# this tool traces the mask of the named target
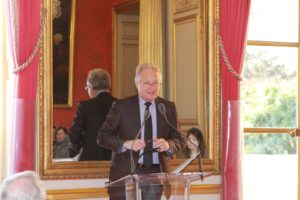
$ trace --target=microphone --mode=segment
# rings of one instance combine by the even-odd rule
[[[166,115],[166,109],[164,104],[163,103],[159,103],[158,105],[158,109],[160,113],[164,116],[164,118],[170,127],[174,129],[181,137],[185,138],[182,134],[176,127],[171,124]],[[203,173],[201,172],[203,172],[203,168],[201,152],[200,148],[194,143],[187,138],[185,139],[188,141],[197,148],[198,151],[197,160],[198,158],[199,172]],[[201,179],[203,182],[203,174],[201,174]]]
[[[143,127],[144,127],[146,121],[150,118],[151,114],[149,110],[145,110],[144,117],[144,119],[142,123],[141,127],[138,132],[137,131],[136,137],[135,137],[130,149],[130,153],[131,167],[131,174],[132,176],[135,170],[135,165],[133,157],[133,153],[132,149],[134,144],[136,140],[140,135]]]

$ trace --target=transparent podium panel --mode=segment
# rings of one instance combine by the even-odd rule
[[[110,187],[116,187],[125,186],[126,200],[142,200],[144,195],[150,196],[154,199],[158,199],[185,200],[189,200],[190,190],[190,184],[194,181],[203,179],[212,173],[204,172],[206,173],[186,173],[172,174],[162,173],[144,174],[136,175],[138,174],[129,175],[118,180],[110,183],[105,186]]]

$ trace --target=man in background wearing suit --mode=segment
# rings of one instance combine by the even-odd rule
[[[170,168],[169,164],[170,156],[166,152],[174,153],[182,148],[184,142],[179,133],[168,124],[163,115],[158,108],[158,104],[163,104],[166,111],[166,117],[174,127],[177,127],[177,116],[175,104],[162,98],[158,97],[158,95],[162,80],[160,70],[157,65],[149,64],[142,64],[136,67],[135,83],[138,91],[138,95],[115,101],[112,106],[103,125],[99,131],[98,136],[98,144],[115,152],[112,159],[109,180],[114,181],[132,173],[131,156],[131,152],[133,155],[133,159],[136,166],[133,173],[141,174],[165,172],[170,172]],[[162,192],[162,186],[142,189],[142,199],[160,199]],[[125,199],[125,188],[119,188],[109,187],[108,191],[111,199]],[[147,139],[149,131],[145,131],[147,123],[151,123],[152,129],[151,128],[152,135]],[[145,117],[146,112],[151,114],[150,118]],[[152,156],[149,162],[147,154]],[[140,129],[142,130],[140,135],[138,134]],[[156,149],[155,153],[153,149]]]
[[[96,68],[88,72],[86,87],[87,92],[90,98],[89,100],[79,102],[74,120],[72,125],[70,129],[70,138],[72,145],[70,153],[72,158],[79,153],[79,149],[82,148],[82,152],[79,161],[90,160],[111,160],[111,151],[97,145],[97,133],[99,129],[102,125],[108,112],[111,107],[112,102],[116,99],[109,94],[109,90],[111,86],[111,81],[109,73],[105,70],[100,68]]]

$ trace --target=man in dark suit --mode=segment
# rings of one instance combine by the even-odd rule
[[[170,152],[174,153],[182,148],[184,142],[180,134],[169,125],[158,108],[158,104],[164,104],[166,111],[166,116],[173,126],[177,128],[177,116],[175,104],[162,98],[158,97],[159,90],[161,85],[161,74],[159,69],[156,65],[150,64],[140,64],[136,70],[135,83],[138,90],[138,95],[115,101],[112,106],[103,125],[99,131],[98,136],[98,144],[115,152],[113,156],[110,171],[110,181],[114,181],[132,173],[131,158],[131,149],[133,154],[134,163],[137,163],[134,173],[141,174],[165,172],[170,172],[170,167],[168,163],[170,158],[165,152]],[[142,195],[143,199],[160,199],[162,192],[161,186],[142,189]],[[111,199],[125,199],[125,190],[121,187],[109,187],[108,191]],[[149,120],[152,126],[151,133],[152,131],[151,139],[146,139],[148,136],[148,128],[142,127],[146,112],[150,112],[150,118],[145,121],[145,127]],[[152,159],[149,161],[149,156],[146,160],[146,154],[150,154]],[[142,130],[140,135],[137,135],[140,129]],[[152,152],[154,148],[158,152]]]
[[[111,80],[109,74],[106,70],[99,68],[89,71],[88,73],[86,89],[90,98],[90,99],[85,101],[81,101],[78,105],[75,118],[74,118],[72,126],[70,129],[70,139],[72,144],[71,151],[71,157],[75,156],[79,151],[80,148],[82,148],[82,152],[79,159],[80,161],[89,160],[111,160],[111,151],[97,145],[97,134],[99,129],[102,125],[108,112],[111,107],[112,102],[116,99],[109,94],[109,90],[111,86]]]

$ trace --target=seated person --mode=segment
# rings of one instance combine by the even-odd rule
[[[45,200],[46,198],[46,191],[44,186],[37,173],[33,171],[23,171],[25,172],[20,172],[7,177],[4,181],[1,187],[1,194],[0,199],[3,200]]]
[[[200,149],[201,154],[202,158],[205,154],[205,143],[203,135],[201,130],[198,128],[193,127],[188,130],[186,136],[186,143],[185,147],[183,151],[177,153],[176,156],[178,158],[189,158],[198,153]]]
[[[66,128],[62,127],[58,127],[55,132],[55,140],[53,144],[53,158],[68,158],[70,154],[69,150],[71,145],[71,143],[68,136],[68,132]]]

